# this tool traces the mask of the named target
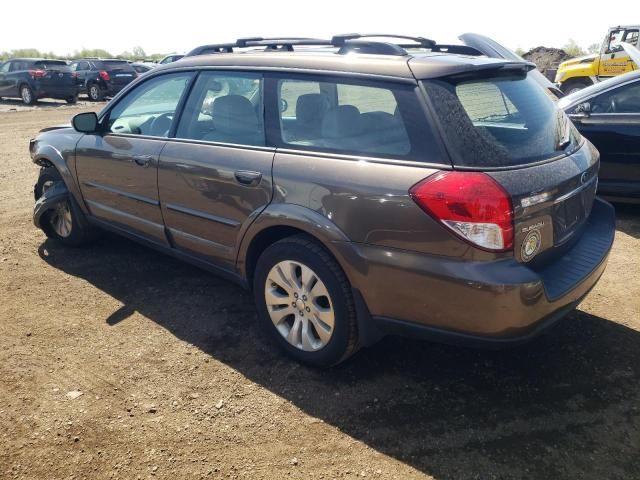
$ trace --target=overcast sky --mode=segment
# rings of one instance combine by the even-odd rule
[[[311,0],[211,1],[182,0],[173,2],[134,0],[107,0],[100,2],[57,0],[33,0],[29,2],[4,1],[0,11],[0,51],[18,48],[31,48],[65,54],[84,48],[104,48],[115,55],[139,45],[148,53],[184,52],[200,44],[228,41],[245,36],[310,36],[327,37],[334,33],[357,32],[389,32],[425,36],[442,42],[455,40],[458,35],[465,32],[483,33],[514,49],[521,48],[525,50],[538,45],[562,47],[571,38],[584,47],[603,39],[608,27],[623,23],[640,23],[640,8],[637,0],[625,0],[601,3],[602,9],[584,8],[592,2],[569,0],[494,1],[488,0],[427,1],[370,0],[365,2],[352,0]]]

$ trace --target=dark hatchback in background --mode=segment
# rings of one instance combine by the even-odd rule
[[[574,122],[578,130],[596,146],[601,155],[601,164],[599,176],[599,193],[612,200],[636,203],[640,203],[640,71],[635,71],[596,84],[581,90],[562,99],[559,104]]]
[[[80,93],[86,93],[91,101],[100,101],[107,97],[111,97],[115,95],[135,79],[138,75],[136,71],[126,60],[114,59],[77,59],[72,62],[70,66],[71,70],[75,73],[80,87]]]
[[[52,98],[65,100],[69,103],[75,103],[78,95],[78,86],[75,78],[71,70],[65,61],[59,60],[24,58],[15,58],[0,64],[0,97],[15,98],[20,98],[24,104],[31,105],[41,98]]]
[[[216,272],[253,290],[260,321],[278,345],[297,360],[320,366],[334,365],[387,333],[405,333],[452,342],[499,345],[523,342],[574,308],[597,282],[605,267],[615,232],[613,207],[595,197],[599,160],[597,151],[579,133],[541,85],[527,62],[487,58],[469,46],[441,45],[423,38],[346,35],[327,39],[246,39],[229,44],[203,46],[179,62],[151,70],[110,102],[100,114],[86,113],[74,116],[73,127],[49,129],[30,142],[30,154],[41,171],[35,190],[34,222],[49,236],[69,245],[80,245],[95,235],[95,227],[109,229]]]

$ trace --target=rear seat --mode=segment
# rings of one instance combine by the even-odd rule
[[[354,105],[342,105],[327,112],[322,124],[322,137],[313,144],[329,148],[335,148],[364,151],[374,153],[383,153],[403,151],[409,152],[410,144],[401,118],[385,112],[373,112],[361,113]]]

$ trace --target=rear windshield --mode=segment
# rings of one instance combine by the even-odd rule
[[[110,69],[116,69],[133,70],[133,68],[127,61],[121,60],[102,60],[100,61],[94,61],[92,62],[97,69],[109,70]]]
[[[59,71],[64,70],[68,70],[69,68],[66,62],[62,61],[49,60],[45,61],[39,61],[34,64],[34,67],[46,70],[55,70]]]
[[[424,81],[425,87],[443,127],[444,133],[455,164],[460,166],[487,167],[516,166],[543,160],[573,152],[579,146],[580,136],[571,122],[530,75],[509,74],[484,78],[464,77]]]

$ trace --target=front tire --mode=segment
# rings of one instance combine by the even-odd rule
[[[76,104],[78,100],[78,96],[77,94],[66,98],[65,99],[66,103],[72,105]]]
[[[325,368],[335,365],[345,360],[357,350],[357,332],[355,307],[350,285],[344,273],[333,257],[318,243],[306,236],[301,235],[284,239],[268,247],[259,258],[255,271],[253,288],[255,301],[260,321],[273,341],[290,356],[302,363]]]
[[[36,100],[34,93],[32,89],[29,85],[23,84],[20,89],[20,94],[23,104],[27,105],[31,105],[35,104]]]
[[[88,88],[87,92],[88,92],[89,99],[92,101],[102,101],[104,98],[104,94],[100,86],[96,83],[91,83]]]
[[[574,93],[587,87],[592,84],[584,80],[570,80],[565,83],[561,86],[561,90],[567,95]]]
[[[48,238],[57,240],[66,246],[77,247],[87,243],[93,239],[94,235],[94,231],[87,221],[81,209],[73,197],[71,193],[68,193],[67,199],[59,203],[43,215],[43,219],[41,225],[42,229]],[[48,167],[41,170],[34,192],[37,200],[57,183],[64,181],[58,171],[52,167]]]

